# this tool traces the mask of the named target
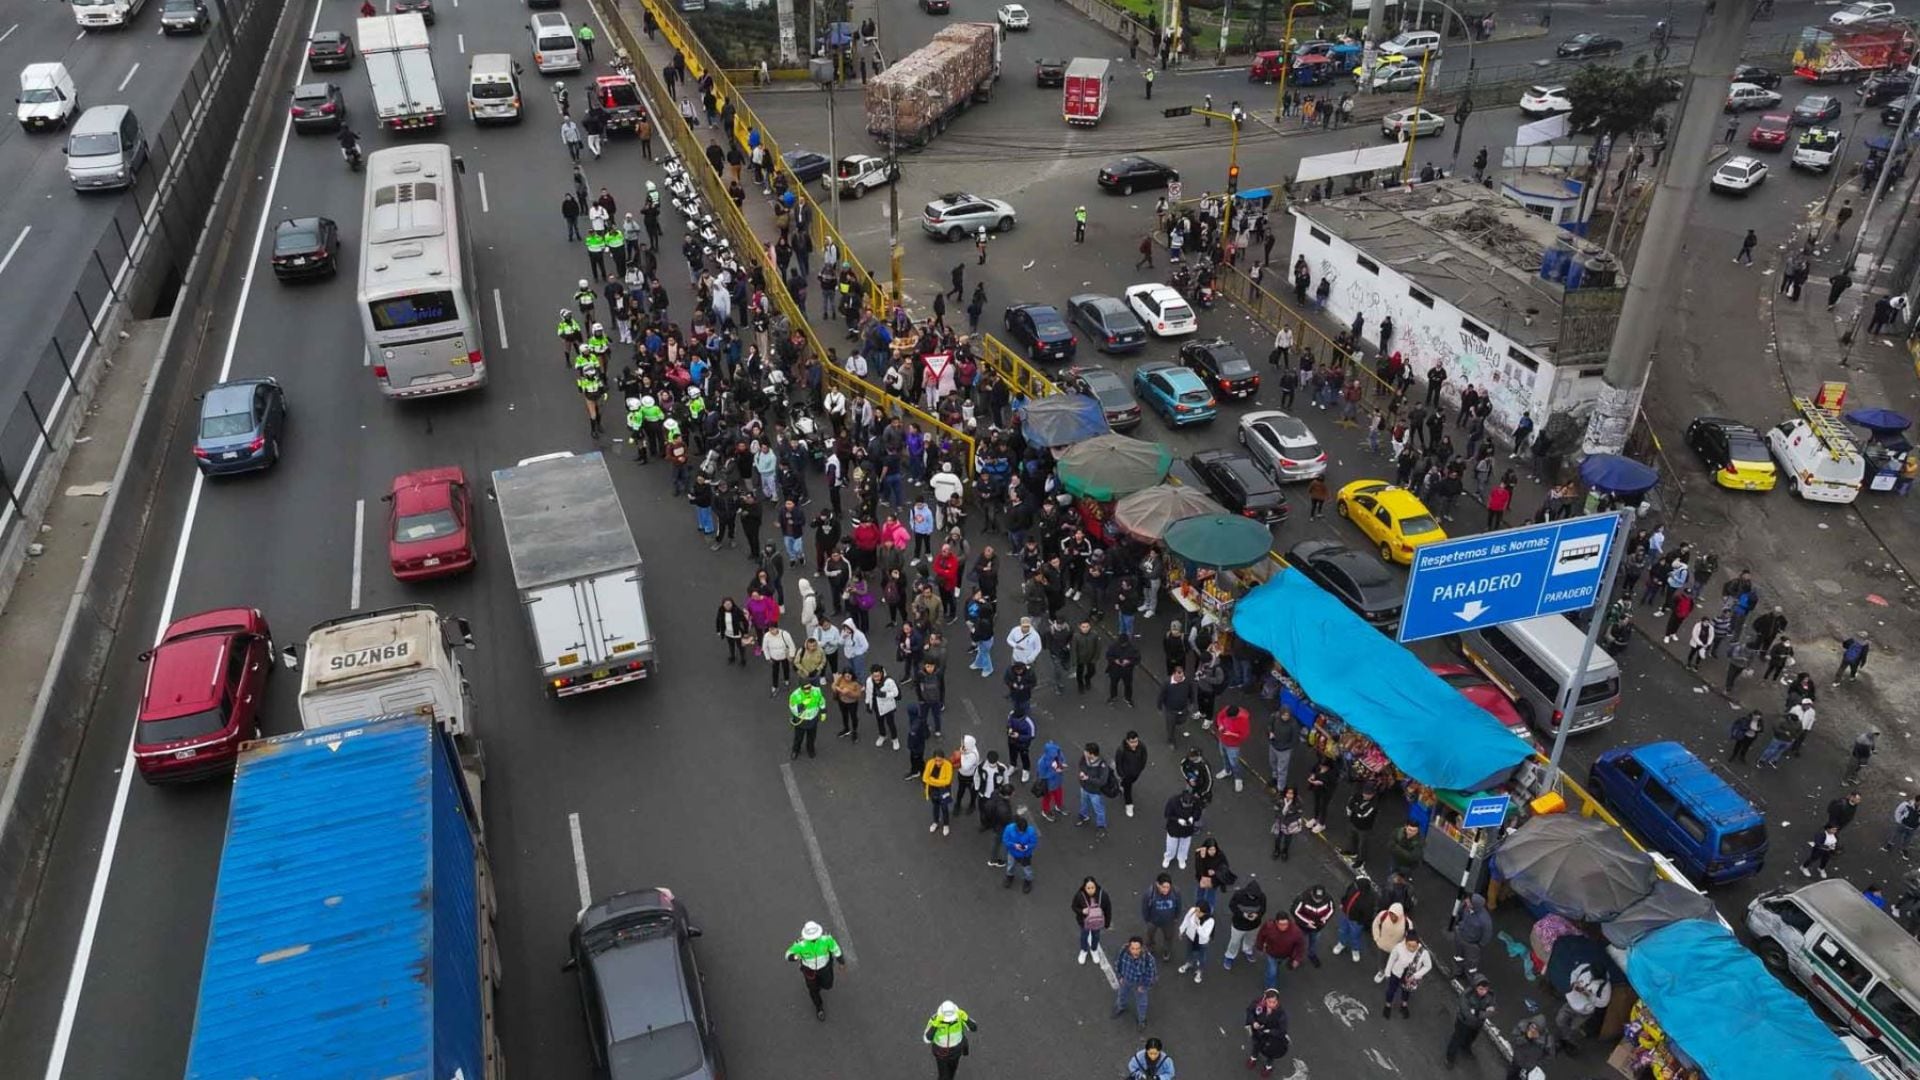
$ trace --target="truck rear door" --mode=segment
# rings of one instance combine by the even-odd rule
[[[527,605],[549,690],[561,698],[644,678],[651,672],[653,650],[637,572],[622,571],[544,589],[529,597]]]

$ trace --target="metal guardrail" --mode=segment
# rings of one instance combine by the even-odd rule
[[[1365,364],[1365,357],[1342,348],[1307,316],[1235,267],[1221,266],[1217,280],[1223,295],[1277,333],[1283,325],[1294,330],[1296,347],[1314,347],[1317,353],[1339,358],[1349,374],[1363,373],[1369,381],[1370,397],[1391,396],[1392,388]]]

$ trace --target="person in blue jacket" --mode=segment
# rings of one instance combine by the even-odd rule
[[[1040,779],[1045,785],[1045,792],[1041,804],[1041,817],[1052,822],[1063,809],[1063,789],[1065,769],[1064,755],[1058,743],[1050,739],[1045,742],[1036,770]]]
[[[1031,893],[1034,879],[1032,861],[1039,839],[1037,831],[1031,824],[1024,809],[1016,813],[1014,820],[1003,828],[1001,836],[1006,855],[1003,887],[1010,888],[1013,883],[1016,864],[1023,874],[1022,893]]]
[[[1135,1053],[1127,1063],[1127,1073],[1129,1080],[1175,1080],[1176,1072],[1173,1060],[1164,1050],[1159,1038],[1148,1038],[1143,1048]]]

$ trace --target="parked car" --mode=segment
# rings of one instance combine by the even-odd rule
[[[1740,64],[1734,69],[1732,81],[1739,83],[1748,83],[1768,89],[1777,89],[1783,80],[1783,75],[1766,67],[1750,64]]]
[[[982,225],[991,232],[1003,232],[1013,229],[1015,222],[1015,211],[1012,205],[1002,200],[980,197],[964,193],[949,193],[933,199],[923,209],[922,226],[927,233],[953,242],[972,236]]]
[[[266,685],[275,664],[270,629],[259,609],[236,607],[208,611],[175,620],[165,629],[158,644],[138,657],[148,668],[137,716],[133,748],[135,768],[148,783],[192,780],[231,771],[241,742],[257,737]]]
[[[1850,4],[1829,16],[1828,23],[1833,26],[1842,27],[1893,17],[1897,12],[1893,3],[1882,0],[1867,0]]]
[[[336,84],[324,82],[314,82],[297,85],[291,93],[290,115],[296,132],[323,131],[338,131],[344,124],[347,112],[343,94]]]
[[[1406,585],[1379,561],[1333,540],[1311,539],[1294,544],[1286,553],[1288,566],[1343,602],[1350,610],[1381,631],[1391,633],[1399,623]]]
[[[1767,165],[1755,158],[1743,155],[1726,160],[1713,173],[1710,183],[1713,190],[1736,194],[1745,194],[1765,181],[1769,171]]]
[[[1899,127],[1908,110],[1913,105],[1914,97],[1910,95],[1895,100],[1886,104],[1881,110],[1880,119],[1883,125],[1891,127]],[[1920,121],[1920,110],[1916,110],[1915,118]]]
[[[576,975],[589,1037],[589,1049],[598,1072],[617,1080],[623,1077],[719,1080],[725,1070],[692,942],[703,934],[670,889],[662,887],[620,893],[592,904],[579,913],[569,939],[569,955],[564,967]]]
[[[1405,139],[1410,132],[1413,138],[1440,134],[1444,129],[1446,122],[1445,118],[1424,108],[1408,108],[1389,113],[1382,120],[1382,132],[1384,137],[1396,140]]]
[[[475,564],[475,550],[472,538],[470,490],[463,470],[457,466],[441,466],[412,471],[395,477],[385,498],[389,508],[388,544],[390,569],[398,581],[414,581],[449,576],[471,570]]]
[[[1030,28],[1030,16],[1027,10],[1021,4],[1008,4],[999,8],[996,13],[996,19],[1005,31],[1020,30],[1026,30]]]
[[[310,69],[314,71],[351,68],[354,54],[353,42],[345,33],[337,31],[317,31],[309,37],[307,52],[307,62]]]
[[[1775,108],[1782,103],[1782,95],[1776,91],[1751,84],[1735,82],[1729,87],[1724,110],[1731,113]]]
[[[831,181],[823,177],[822,184],[828,190],[837,185],[844,196],[859,200],[867,191],[897,182],[900,174],[898,165],[873,155],[855,154],[840,158]]]
[[[317,276],[332,276],[337,273],[340,244],[337,227],[331,219],[317,216],[284,219],[275,227],[271,263],[276,279],[284,281]]]
[[[1065,70],[1067,66],[1067,59],[1041,59],[1036,61],[1035,74],[1036,86],[1042,88],[1059,88],[1064,86]]]
[[[1836,96],[1825,94],[1810,94],[1802,97],[1791,113],[1793,123],[1800,125],[1820,125],[1839,118],[1843,110],[1843,102]]]
[[[1128,155],[1101,166],[1097,176],[1097,183],[1104,190],[1130,196],[1133,192],[1167,187],[1167,183],[1180,180],[1178,171],[1158,161],[1135,155]]]
[[[1462,664],[1430,664],[1426,665],[1429,671],[1501,722],[1509,731],[1530,742],[1534,741],[1531,729],[1505,692],[1476,667]]]
[[[922,10],[929,14],[938,14],[942,15],[950,13],[951,9],[949,0],[919,0],[919,4]]]
[[[1913,89],[1913,77],[1905,72],[1882,72],[1869,77],[1860,84],[1855,92],[1862,107],[1875,107],[1910,94]]]
[[[1728,489],[1763,492],[1772,490],[1777,484],[1777,469],[1764,438],[1756,429],[1740,421],[1704,415],[1693,420],[1686,430],[1686,443],[1713,472],[1714,483]]]
[[[1260,382],[1259,374],[1238,346],[1224,339],[1216,338],[1210,341],[1196,341],[1183,344],[1179,351],[1180,363],[1201,375],[1219,398],[1237,399],[1251,397],[1258,393]]]
[[[1133,384],[1135,396],[1147,407],[1151,408],[1170,426],[1178,427],[1189,424],[1210,421],[1217,415],[1216,403],[1202,380],[1191,371],[1165,361],[1142,362],[1134,371]]]
[[[1046,304],[1015,304],[1007,307],[1002,322],[1009,336],[1023,347],[1027,359],[1037,362],[1063,363],[1072,360],[1077,350],[1077,340],[1054,307]]]
[[[1126,301],[1133,312],[1147,328],[1159,337],[1173,337],[1195,332],[1197,328],[1197,318],[1192,308],[1177,291],[1166,285],[1155,283],[1130,285],[1125,291]]]
[[[1536,85],[1530,87],[1521,97],[1519,107],[1522,112],[1534,116],[1547,116],[1570,112],[1574,109],[1565,85]]]
[[[1270,524],[1282,523],[1291,512],[1286,497],[1280,486],[1259,469],[1249,457],[1238,450],[1203,450],[1189,456],[1186,463],[1213,498],[1228,511]]]
[[[1415,549],[1423,544],[1446,539],[1446,534],[1437,519],[1414,493],[1385,481],[1362,479],[1345,484],[1336,494],[1336,513],[1350,520],[1377,548],[1383,560],[1409,565]]]
[[[1791,117],[1784,113],[1766,113],[1757,119],[1748,134],[1747,145],[1753,149],[1776,151],[1785,147],[1791,135],[1792,125]]]
[[[197,431],[192,451],[201,472],[206,475],[222,475],[268,468],[279,461],[286,411],[285,396],[277,380],[270,377],[229,381],[213,386],[201,396]]]
[[[1325,473],[1328,463],[1326,454],[1309,428],[1303,421],[1283,411],[1262,410],[1245,414],[1238,423],[1238,439],[1253,458],[1269,475],[1282,482],[1304,481]]]
[[[1116,372],[1098,365],[1083,365],[1069,368],[1059,382],[1067,391],[1085,394],[1099,402],[1110,428],[1116,431],[1128,430],[1138,425],[1142,419],[1143,411],[1124,378]]]
[[[1068,314],[1071,321],[1089,336],[1095,347],[1103,352],[1116,353],[1137,350],[1145,345],[1147,336],[1145,328],[1127,304],[1119,299],[1105,294],[1078,294],[1068,298]]]
[[[1582,58],[1617,55],[1624,50],[1624,44],[1620,39],[1596,33],[1579,33],[1561,42],[1556,49],[1556,55],[1561,58]]]
[[[1372,92],[1383,93],[1412,90],[1418,87],[1423,77],[1422,64],[1418,61],[1399,59],[1377,65],[1368,84]]]
[[[1380,45],[1381,51],[1388,54],[1397,54],[1412,58],[1417,58],[1440,52],[1442,45],[1440,32],[1429,30],[1405,30]]]
[[[1619,818],[1620,822],[1646,845],[1674,859],[1690,881],[1716,886],[1761,872],[1768,844],[1766,814],[1717,770],[1679,742],[1660,742],[1637,746],[1621,746],[1602,751],[1590,768],[1588,791]]]

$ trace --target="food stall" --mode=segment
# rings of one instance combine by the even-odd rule
[[[1913,423],[1902,414],[1886,408],[1863,408],[1846,412],[1844,420],[1868,431],[1868,440],[1859,447],[1866,461],[1865,491],[1908,495],[1920,470],[1920,456],[1904,433]]]

